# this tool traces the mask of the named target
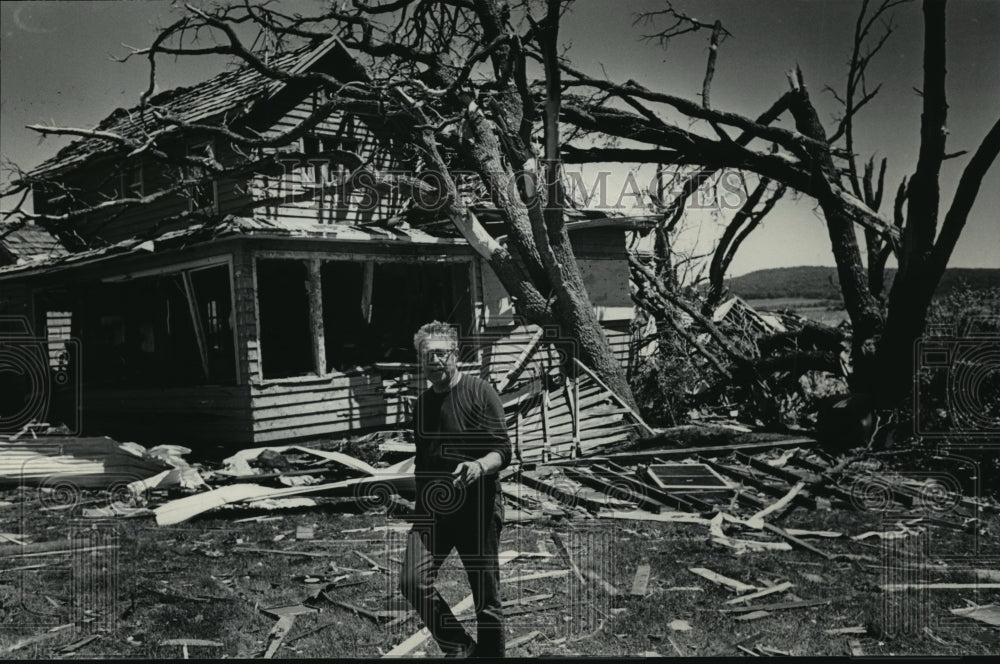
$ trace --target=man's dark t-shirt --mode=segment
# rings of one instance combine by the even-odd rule
[[[451,486],[451,474],[461,462],[479,459],[491,452],[497,452],[502,458],[501,469],[508,466],[511,458],[511,443],[504,425],[503,407],[497,392],[486,381],[474,376],[464,375],[449,392],[439,393],[429,388],[418,397],[414,410],[416,507],[417,514],[437,518],[452,515],[473,516],[486,510],[501,513],[502,503],[499,478],[494,474],[461,489]]]

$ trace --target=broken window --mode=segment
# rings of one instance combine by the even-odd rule
[[[259,259],[257,265],[258,312],[260,325],[260,349],[263,377],[267,379],[306,375],[316,371],[314,360],[307,285],[308,271],[304,260]]]
[[[229,270],[225,265],[184,272],[159,275],[118,282],[88,283],[79,288],[79,328],[73,331],[80,336],[83,358],[81,379],[85,385],[113,387],[165,387],[210,384],[234,384],[236,380]]]
[[[235,353],[233,331],[233,313],[230,289],[229,270],[225,265],[190,271],[190,279],[193,290],[194,304],[198,312],[209,377],[215,382],[223,382],[226,377],[235,378]]]
[[[458,325],[463,337],[471,331],[472,311],[469,284],[469,267],[466,263],[449,265],[425,263],[329,261],[322,265],[322,284],[325,346],[328,369],[342,371],[351,367],[383,362],[413,363],[417,360],[412,344],[413,334],[420,325],[436,319]]]
[[[182,170],[184,179],[191,182],[186,188],[189,205],[189,211],[199,211],[212,212],[217,210],[217,194],[216,183],[210,176],[209,169],[205,166],[188,163],[183,166]],[[209,160],[214,160],[213,147],[210,140],[187,147],[187,156],[191,158]]]

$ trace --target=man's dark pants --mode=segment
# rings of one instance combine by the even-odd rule
[[[467,651],[472,644],[471,638],[434,586],[440,567],[453,548],[457,550],[467,574],[472,591],[478,626],[475,657],[504,657],[504,640],[502,607],[499,595],[499,574],[498,553],[502,516],[493,509],[471,511],[465,510],[416,523],[409,533],[399,589],[419,614],[445,654]]]

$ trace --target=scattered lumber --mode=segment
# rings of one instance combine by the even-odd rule
[[[706,568],[699,568],[691,567],[688,571],[714,583],[728,587],[738,592],[756,591],[757,587],[751,585],[745,584],[737,580],[732,579],[716,573]]]
[[[569,564],[571,569],[577,577],[581,584],[586,585],[587,581],[576,564],[567,548],[565,546],[558,532],[553,532],[551,536],[553,541],[557,548],[563,555]]]
[[[771,615],[770,612],[761,610],[756,610],[749,613],[743,614],[734,618],[735,620],[746,621],[751,621],[763,618]]]
[[[836,555],[828,553],[809,543],[791,534],[787,531],[777,526],[765,522],[761,522],[764,529],[776,534],[785,539],[793,545],[821,556],[828,560],[832,560],[836,559]]]
[[[384,572],[389,572],[388,568],[385,567],[374,560],[370,557],[363,553],[357,550],[353,552],[363,560],[368,563],[374,568]]]
[[[823,630],[827,634],[867,634],[867,629],[862,626],[853,626],[849,627],[844,627]]]
[[[646,594],[651,572],[651,566],[648,564],[640,564],[637,569],[629,595],[642,597]]]
[[[740,596],[727,600],[725,604],[730,605],[757,599],[777,592],[781,592],[789,589],[794,586],[789,582],[783,582],[783,583],[772,586],[747,595]]]
[[[275,555],[296,556],[323,558],[329,558],[331,554],[324,552],[315,552],[288,550],[269,549],[245,547],[234,547],[231,551],[239,553],[250,553]]]
[[[201,647],[223,647],[224,644],[220,642],[211,640],[187,638],[175,638],[160,641],[158,645],[162,647],[165,646],[178,646]]]
[[[292,615],[290,616],[282,616],[273,627],[267,637],[269,643],[262,658],[269,659],[273,657],[282,644],[285,638],[291,630],[295,622],[296,616]]]
[[[611,460],[620,463],[637,463],[650,460],[659,456],[664,458],[689,457],[696,455],[707,457],[726,456],[737,451],[750,452],[758,452],[775,448],[807,447],[817,442],[811,438],[793,438],[791,439],[718,446],[656,449],[631,452],[623,452],[577,459],[553,461],[549,465],[563,466],[568,465],[589,465],[593,463]]]
[[[880,584],[880,589],[884,591],[895,592],[913,590],[951,590],[988,589],[1000,589],[1000,583],[898,583]]]
[[[970,618],[994,626],[1000,626],[1000,606],[994,604],[984,605],[974,605],[964,608],[950,609],[951,613],[958,616]]]
[[[623,594],[619,589],[609,582],[596,572],[588,569],[584,573],[587,578],[596,583],[599,587],[603,588],[608,595],[612,597],[617,597]]]
[[[316,612],[318,609],[302,604],[290,605],[261,609],[261,612],[274,618],[278,619],[284,616],[296,616]]]
[[[790,491],[784,496],[767,507],[757,512],[746,521],[761,521],[770,514],[784,510],[803,489],[805,486],[805,481],[800,481],[794,485]]]
[[[830,600],[805,600],[789,602],[785,602],[763,605],[759,605],[739,607],[732,607],[719,609],[720,612],[729,613],[745,613],[753,611],[771,611],[813,607],[814,606],[829,604]]]

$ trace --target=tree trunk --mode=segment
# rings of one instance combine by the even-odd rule
[[[861,253],[855,233],[855,208],[844,199],[844,192],[837,186],[838,176],[829,148],[809,147],[814,166],[812,175],[816,197],[823,211],[834,256],[845,307],[852,323],[852,357],[853,371],[850,380],[851,388],[856,391],[867,391],[872,386],[876,342],[882,331],[883,319],[879,302],[869,288],[867,273],[861,259]],[[791,108],[799,132],[826,144],[826,136],[814,106],[811,102],[800,72],[796,71],[792,80],[794,93]]]

